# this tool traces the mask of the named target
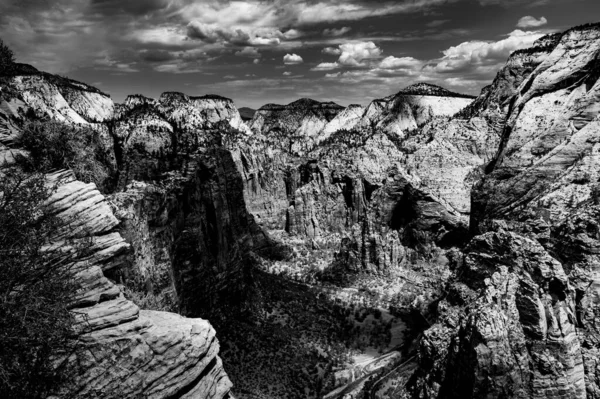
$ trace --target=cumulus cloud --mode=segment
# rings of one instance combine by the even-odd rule
[[[392,56],[388,56],[382,60],[378,67],[382,69],[408,69],[419,68],[423,66],[423,61],[421,61],[412,57],[403,57],[399,58]]]
[[[326,36],[337,37],[342,36],[351,31],[351,27],[343,27],[338,29],[334,28],[328,29],[324,29],[323,34]]]
[[[492,65],[495,67],[504,62],[513,51],[533,46],[534,41],[544,35],[539,32],[527,32],[520,30],[516,30],[511,33],[506,38],[496,42],[474,41],[464,42],[456,46],[451,47],[443,52],[444,56],[434,67],[438,72],[454,72],[474,67],[478,67],[488,65]]]
[[[237,45],[250,46],[278,46],[281,42],[281,38],[285,36],[278,29],[268,29],[262,28],[254,31],[250,31],[240,28],[231,29],[221,27],[215,24],[210,25],[197,21],[192,21],[187,26],[187,36],[192,39],[197,39],[207,43],[215,43],[219,42]]]
[[[336,69],[340,67],[340,66],[341,65],[336,62],[325,62],[319,64],[311,69],[311,71],[328,71]]]
[[[473,93],[486,84],[490,83],[496,74],[505,64],[508,57],[513,51],[531,46],[533,42],[544,34],[540,32],[516,30],[497,41],[467,41],[451,47],[442,52],[442,56],[436,59],[419,59],[412,57],[402,57],[390,56],[374,59],[367,63],[367,67],[347,69],[341,69],[346,66],[338,62],[334,63],[323,63],[316,66],[313,70],[318,71],[328,71],[341,68],[340,72],[327,73],[324,78],[356,87],[370,88],[381,87],[397,87],[418,82],[432,82],[459,92]]]
[[[254,59],[253,63],[255,64],[259,64],[260,62],[260,60],[258,59]]]
[[[330,55],[334,55],[339,56],[341,53],[341,49],[332,47],[327,47],[322,50],[322,53]]]
[[[525,16],[520,19],[517,24],[518,29],[519,28],[531,28],[540,27],[547,24],[548,20],[544,17],[539,18],[541,19],[536,19],[535,17],[531,16]]]
[[[364,66],[367,61],[379,58],[382,52],[380,48],[371,41],[367,42],[360,42],[346,43],[339,46],[341,53],[338,61],[341,65],[350,66]]]
[[[289,65],[294,65],[301,64],[304,62],[303,61],[302,57],[296,54],[286,54],[283,58],[284,64]]]

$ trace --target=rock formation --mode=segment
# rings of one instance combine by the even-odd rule
[[[188,319],[172,313],[143,310],[124,297],[120,289],[103,274],[128,262],[130,245],[114,229],[119,223],[106,201],[93,184],[78,182],[70,172],[59,172],[49,176],[50,183],[59,187],[46,203],[47,209],[65,223],[65,229],[57,231],[57,240],[91,238],[90,255],[78,260],[80,272],[77,276],[82,285],[71,308],[79,321],[75,327],[80,343],[76,352],[67,359],[67,369],[72,378],[64,388],[64,392],[79,397],[95,398],[138,397],[225,398],[232,387],[218,356],[219,346],[214,329],[203,319]]]

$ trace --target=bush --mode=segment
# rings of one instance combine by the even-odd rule
[[[33,171],[46,172],[59,169],[72,169],[78,179],[87,183],[94,183],[101,191],[106,192],[110,190],[114,184],[114,178],[115,172],[108,152],[101,141],[97,132],[90,128],[69,125],[53,121],[35,121],[27,123],[24,127],[20,140],[20,145],[30,152],[30,157],[22,162],[26,169]]]
[[[0,74],[9,71],[15,60],[13,51],[9,47],[5,45],[3,41],[0,38]]]
[[[0,174],[0,398],[35,398],[45,396],[62,377],[53,361],[53,355],[68,350],[74,318],[68,308],[76,289],[73,255],[58,250],[50,251],[47,246],[57,226],[54,218],[44,215],[41,203],[51,194],[43,175],[25,175],[19,172],[2,170]]]

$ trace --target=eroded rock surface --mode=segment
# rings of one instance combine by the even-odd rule
[[[179,397],[226,398],[231,386],[218,355],[219,346],[214,329],[203,319],[188,319],[171,313],[142,310],[125,298],[118,287],[104,276],[103,271],[109,270],[129,261],[129,244],[114,230],[118,223],[105,199],[92,184],[85,184],[75,180],[71,173],[65,172],[49,176],[51,184],[58,184],[58,189],[47,201],[47,210],[66,223],[65,230],[59,233],[59,239],[91,238],[90,254],[84,259],[79,260],[81,287],[72,309],[80,321],[76,326],[79,342],[78,350],[68,360],[68,370],[72,377],[63,389],[77,397],[98,398],[150,397],[154,398]]]

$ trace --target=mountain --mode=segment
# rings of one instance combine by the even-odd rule
[[[78,332],[91,354],[72,361],[73,380],[60,389],[84,397],[151,396],[155,397],[246,398],[352,397],[389,398],[581,398],[598,396],[598,273],[600,240],[597,155],[600,106],[600,25],[589,25],[542,37],[531,48],[514,52],[492,82],[476,99],[420,82],[362,107],[303,99],[284,105],[268,104],[258,109],[248,126],[231,100],[215,95],[196,97],[170,91],[155,99],[133,94],[120,105],[93,87],[21,66],[0,79],[0,160],[2,167],[17,164],[17,154],[27,156],[27,148],[19,148],[19,134],[32,121],[46,118],[94,129],[97,148],[114,173],[106,178],[104,194],[68,171],[48,173],[48,180],[61,182],[48,204],[52,211],[77,221],[62,233],[91,239],[94,245],[82,278],[81,295],[75,307],[89,319]],[[180,314],[140,309],[153,303],[142,298],[161,298],[173,294]],[[140,290],[137,297],[115,283]]]

